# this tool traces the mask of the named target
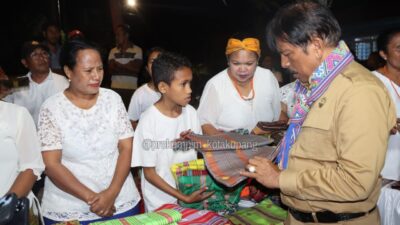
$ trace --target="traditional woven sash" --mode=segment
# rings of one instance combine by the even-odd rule
[[[353,61],[353,56],[344,41],[340,41],[339,45],[334,49],[312,74],[310,80],[310,88],[307,90],[297,79],[295,86],[295,94],[296,102],[293,115],[290,120],[290,123],[287,131],[284,137],[278,146],[279,153],[277,159],[278,164],[281,169],[285,169],[287,168],[289,152],[297,137],[301,130],[301,127],[307,116],[313,103],[323,95],[328,88],[330,84],[334,79],[343,69],[346,66]]]

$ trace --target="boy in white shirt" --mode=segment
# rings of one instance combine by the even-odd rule
[[[135,132],[132,162],[132,167],[143,166],[142,179],[142,189],[145,206],[146,211],[152,211],[167,203],[176,203],[178,199],[184,202],[189,203],[201,201],[211,196],[213,193],[204,193],[207,189],[201,189],[192,193],[191,195],[185,195],[176,189],[176,184],[171,173],[170,168],[173,164],[192,160],[196,159],[196,153],[194,149],[187,151],[180,152],[171,150],[173,141],[181,136],[182,132],[187,132],[190,130],[196,133],[201,133],[201,129],[196,110],[192,106],[188,105],[191,99],[191,89],[190,85],[192,78],[191,64],[187,59],[174,53],[164,52],[154,62],[152,67],[153,75],[153,79],[156,89],[162,94],[161,99],[147,109],[141,116],[139,123]]]

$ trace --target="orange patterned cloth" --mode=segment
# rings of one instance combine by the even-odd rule
[[[246,38],[241,41],[241,40],[233,38],[230,38],[228,41],[226,49],[226,55],[229,55],[234,52],[240,50],[246,50],[255,52],[259,57],[261,53],[261,52],[259,40],[255,38]]]

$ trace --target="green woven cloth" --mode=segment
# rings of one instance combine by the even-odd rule
[[[91,223],[91,225],[175,225],[181,220],[182,216],[182,215],[179,211],[171,209],[164,209],[159,211],[155,212],[146,213],[128,217],[106,221]]]
[[[204,159],[193,160],[193,161],[175,164],[171,168],[172,173],[177,182],[177,187],[183,194],[188,195],[201,188],[207,187],[207,192],[214,192],[214,194],[209,198],[200,202],[188,204],[180,201],[179,204],[183,207],[197,209],[205,209],[223,214],[232,213],[237,209],[241,191],[246,183],[242,183],[233,187],[227,187],[216,182],[208,173],[205,167]]]
[[[270,199],[265,199],[254,207],[240,210],[232,214],[226,216],[232,224],[241,225],[283,225],[288,213],[287,211],[274,204]]]

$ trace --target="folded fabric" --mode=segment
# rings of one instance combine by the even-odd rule
[[[207,135],[200,135],[191,133],[185,136],[183,141],[181,140],[176,143],[174,149],[177,150],[185,150],[193,148],[202,153],[208,170],[213,177],[219,182],[229,187],[233,187],[242,181],[246,179],[246,177],[240,175],[240,171],[245,169],[249,159],[258,156],[265,157],[271,160],[275,158],[277,153],[273,147],[268,146],[268,144],[272,143],[272,139],[263,136],[253,135],[243,135],[236,133],[223,133],[211,136]]]
[[[171,167],[171,171],[176,181],[178,189],[185,195],[189,195],[202,188],[207,187],[207,192],[213,192],[212,196],[200,202],[192,203],[188,204],[180,201],[179,204],[184,207],[196,209],[206,209],[223,214],[232,213],[237,209],[241,191],[245,183],[237,185],[234,187],[227,187],[216,182],[208,173],[203,159],[199,159],[197,160],[175,164]]]
[[[161,210],[156,212],[152,212],[141,214],[135,216],[131,216],[123,218],[104,221],[91,223],[91,225],[173,225],[177,224],[177,222],[181,220],[182,216],[182,215],[179,211],[172,209],[163,209]]]
[[[157,209],[156,211],[167,209],[172,209],[178,211],[182,214],[182,219],[176,224],[180,225],[225,225],[230,224],[228,219],[214,212],[213,212],[206,210],[199,210],[188,208],[182,207],[178,205],[174,204],[164,204],[164,205]]]
[[[287,211],[272,203],[271,199],[265,199],[254,207],[240,210],[232,214],[226,216],[232,224],[243,225],[263,225],[267,224],[272,225],[283,225],[283,223],[287,217],[288,214]]]

